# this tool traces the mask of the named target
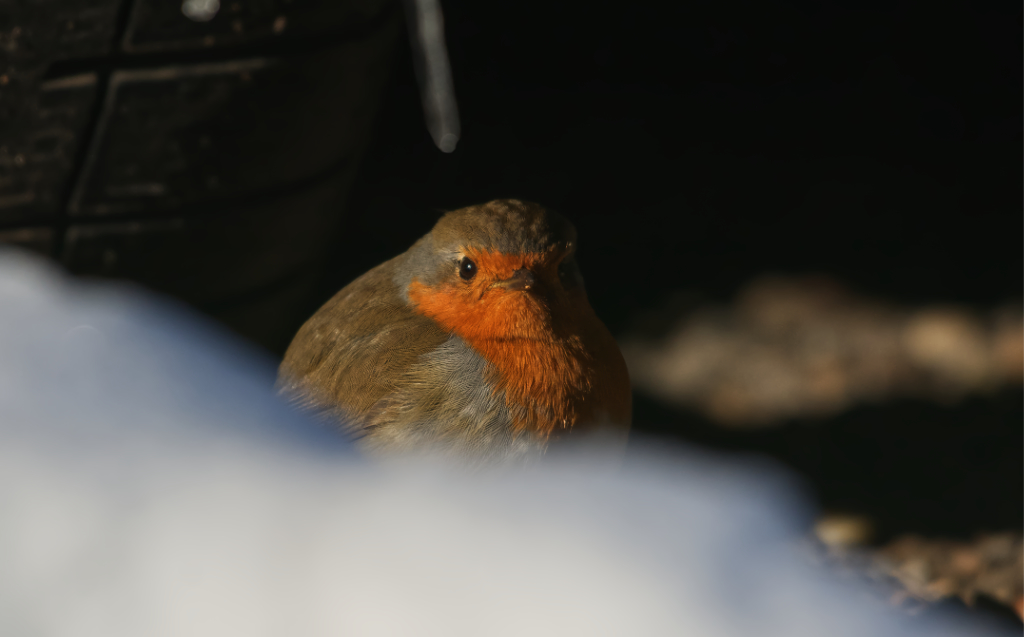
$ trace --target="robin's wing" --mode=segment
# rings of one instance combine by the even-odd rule
[[[396,383],[421,356],[435,349],[450,337],[434,321],[411,310],[401,297],[393,279],[399,256],[371,270],[341,290],[304,324],[289,346],[279,370],[278,387],[305,408],[340,415],[350,430],[359,431],[372,419],[377,405],[398,390]]]

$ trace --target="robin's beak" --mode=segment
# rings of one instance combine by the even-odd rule
[[[498,281],[492,284],[492,287],[499,287],[511,291],[526,291],[532,289],[536,283],[536,276],[529,270],[524,268],[516,270],[510,278]]]

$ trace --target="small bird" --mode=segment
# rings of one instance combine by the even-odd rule
[[[576,228],[560,215],[534,203],[505,199],[448,212],[406,252],[368,271],[337,293],[302,326],[288,348],[279,369],[278,389],[302,406],[328,415],[372,453],[426,449],[484,460],[508,460],[543,451],[552,443],[599,431],[626,434],[631,421],[631,392],[628,371],[615,340],[590,307],[576,260]]]

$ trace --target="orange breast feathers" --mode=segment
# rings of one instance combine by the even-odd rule
[[[591,309],[581,286],[567,291],[559,283],[558,266],[563,255],[559,252],[516,254],[511,255],[490,251],[466,251],[466,255],[476,263],[478,274],[469,282],[450,280],[433,288],[414,280],[407,293],[416,310],[462,338],[492,365],[496,377],[489,379],[497,390],[503,390],[512,412],[527,414],[516,426],[546,437],[556,430],[606,421],[623,425],[630,421],[631,399],[629,378],[623,358],[612,336]],[[511,278],[516,270],[524,268],[533,272],[537,282],[530,292],[507,290],[493,283]]]

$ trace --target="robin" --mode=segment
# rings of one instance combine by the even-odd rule
[[[576,230],[565,218],[536,204],[516,200],[499,200],[446,213],[429,232],[404,253],[368,271],[336,294],[301,327],[288,349],[279,370],[279,389],[305,407],[329,414],[372,451],[397,451],[431,447],[478,458],[507,459],[546,449],[553,442],[600,430],[626,433],[631,419],[631,390],[626,366],[614,339],[590,307],[576,260]]]

